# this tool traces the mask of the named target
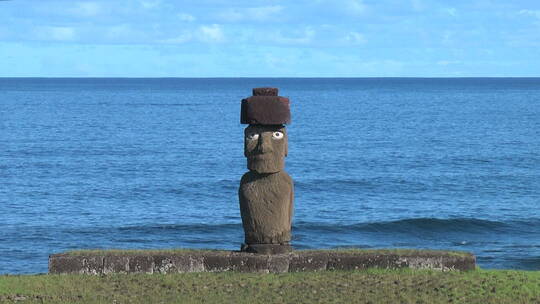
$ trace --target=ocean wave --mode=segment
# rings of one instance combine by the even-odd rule
[[[448,219],[430,218],[410,218],[391,221],[371,222],[348,224],[339,224],[328,222],[315,222],[297,221],[293,223],[293,231],[301,233],[348,233],[355,232],[378,233],[453,233],[492,233],[496,232],[501,233],[533,233],[537,234],[540,232],[530,228],[540,226],[540,219],[536,218],[515,220],[505,222],[474,218],[452,218]],[[116,227],[117,230],[122,231],[153,233],[175,232],[182,231],[193,233],[219,233],[237,231],[242,229],[241,223],[193,223],[191,224],[140,225]]]
[[[153,225],[142,225],[126,226],[118,227],[117,230],[122,231],[136,232],[143,233],[162,233],[183,231],[193,233],[213,233],[217,232],[222,233],[225,231],[236,231],[243,228],[240,223],[230,223],[212,224],[194,223],[192,224],[175,224]]]
[[[351,224],[347,225],[337,225],[329,223],[299,222],[295,223],[295,228],[302,230],[325,231],[361,232],[388,233],[407,233],[432,232],[441,233],[446,232],[469,233],[492,233],[496,231],[501,232],[505,231],[510,232],[521,232],[525,233],[529,232],[536,233],[534,229],[529,228],[540,225],[540,219],[532,218],[533,219],[516,220],[504,222],[473,218],[453,218],[449,219],[429,218],[411,218],[392,221],[372,222]]]

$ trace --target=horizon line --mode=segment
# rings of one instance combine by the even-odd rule
[[[531,79],[540,78],[540,76],[437,76],[433,77],[425,76],[372,76],[344,77],[337,76],[333,77],[324,76],[322,77],[295,77],[287,76],[283,77],[275,76],[265,77],[259,76],[251,77],[247,76],[229,77],[224,77],[220,76],[214,77],[200,77],[172,76],[158,77],[152,76],[146,77],[136,76],[138,77],[122,76],[109,77],[107,76],[57,76],[52,77],[44,76],[0,76],[0,79],[497,79],[512,78]]]

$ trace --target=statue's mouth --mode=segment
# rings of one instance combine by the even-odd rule
[[[258,160],[265,160],[270,159],[272,158],[271,154],[267,153],[263,153],[259,154],[255,154],[250,156],[251,159]]]

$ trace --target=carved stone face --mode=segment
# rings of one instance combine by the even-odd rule
[[[248,169],[260,173],[273,173],[281,171],[284,169],[284,159],[287,155],[288,151],[288,141],[285,127],[281,125],[249,125],[245,130],[244,145],[245,151],[244,153],[247,158]]]

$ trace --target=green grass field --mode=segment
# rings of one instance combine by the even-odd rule
[[[540,271],[517,271],[479,270],[467,272],[445,272],[422,270],[381,270],[374,269],[365,271],[336,271],[270,274],[238,273],[233,272],[215,273],[156,274],[119,274],[103,276],[68,275],[42,275],[0,276],[0,303],[375,303],[540,303]]]

